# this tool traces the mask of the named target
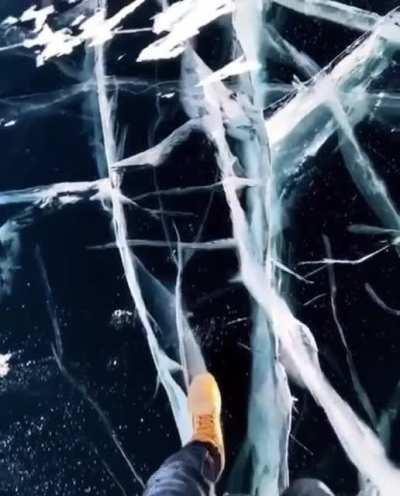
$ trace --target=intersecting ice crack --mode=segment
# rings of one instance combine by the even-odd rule
[[[2,22],[3,29],[34,21],[34,29],[21,44],[0,47],[3,52],[21,46],[34,49],[38,65],[71,52],[83,43],[94,50],[94,79],[53,95],[49,102],[54,104],[74,95],[95,89],[98,98],[92,110],[99,115],[103,147],[96,156],[100,179],[92,182],[64,183],[0,193],[0,205],[24,205],[23,211],[0,226],[0,241],[5,250],[0,259],[3,292],[10,292],[19,250],[19,232],[36,220],[38,212],[44,215],[83,201],[99,201],[111,216],[115,239],[111,244],[91,248],[117,248],[136,312],[145,330],[148,344],[160,382],[166,391],[182,443],[189,439],[191,427],[186,407],[185,388],[194,374],[205,369],[204,359],[184,312],[181,280],[185,265],[185,251],[226,249],[236,250],[240,263],[240,279],[254,299],[252,347],[263,352],[253,354],[253,375],[249,407],[248,444],[254,452],[252,493],[276,496],[288,483],[287,446],[290,429],[292,402],[286,374],[307,389],[324,411],[348,457],[360,473],[360,495],[394,496],[400,486],[400,474],[387,457],[394,417],[400,406],[400,388],[396,389],[387,409],[379,416],[375,412],[357,374],[335,306],[336,285],[333,264],[358,265],[399,243],[400,217],[386,187],[358,142],[353,128],[373,109],[384,122],[391,107],[400,108],[397,94],[370,92],[370,84],[388,68],[394,50],[400,41],[398,11],[384,17],[330,0],[273,0],[278,4],[306,15],[322,18],[365,33],[329,65],[320,69],[311,58],[300,52],[263,21],[269,3],[258,0],[220,0],[211,6],[202,0],[180,0],[154,17],[153,32],[163,36],[140,52],[138,62],[182,56],[181,100],[189,120],[155,146],[133,156],[124,156],[123,141],[116,131],[115,100],[110,95],[128,81],[108,76],[105,62],[106,42],[118,33],[124,20],[144,4],[145,0],[132,1],[111,17],[106,18],[107,0],[95,2],[85,1],[73,6],[66,25],[53,31],[49,19],[57,14],[52,7],[27,9],[20,17],[9,17]],[[331,386],[320,367],[316,342],[311,331],[295,317],[281,288],[283,271],[307,283],[308,279],[283,263],[282,230],[286,195],[290,193],[293,177],[301,171],[307,159],[315,155],[334,133],[338,133],[344,162],[356,186],[384,227],[352,226],[353,232],[368,234],[385,233],[391,240],[384,246],[356,260],[332,258],[330,243],[326,242],[327,258],[320,261],[306,261],[301,265],[320,264],[329,266],[332,311],[346,353],[355,390],[369,417],[371,427],[367,426]],[[129,239],[125,207],[127,203],[137,205],[149,193],[136,198],[127,198],[121,191],[122,177],[137,167],[161,167],[176,147],[188,140],[193,130],[203,133],[214,147],[221,178],[218,183],[196,188],[206,191],[217,187],[223,190],[231,214],[232,238],[207,241],[181,242],[177,231],[176,241]],[[196,52],[190,41],[202,27],[227,15],[231,16],[230,34],[237,42],[233,60],[213,73]],[[302,85],[276,87],[285,97],[264,122],[263,114],[265,99],[272,86],[266,83],[263,76],[268,49],[263,42],[264,35],[273,42],[273,49],[288,56],[311,79]],[[177,360],[168,356],[159,341],[141,287],[139,273],[143,274],[152,290],[174,309],[174,314],[166,316],[177,340]],[[170,292],[145,269],[133,251],[134,246],[169,247],[175,254],[177,274],[174,294]],[[17,122],[20,114],[47,106],[48,102],[32,100],[25,110],[25,100],[11,102],[7,123]],[[73,380],[63,366],[62,341],[55,319],[57,365],[69,381]],[[397,316],[399,312],[384,303],[368,284],[366,290],[378,305]],[[6,376],[11,354],[0,355],[0,376]],[[82,390],[112,435],[112,429],[98,405]],[[237,75],[235,95],[221,80]],[[239,201],[239,190],[246,190],[247,212]],[[164,195],[189,194],[176,188],[159,192]],[[245,173],[238,177],[238,167]],[[132,473],[140,479],[133,466]]]
[[[183,443],[190,439],[191,427],[191,422],[187,411],[184,391],[174,379],[172,373],[182,368],[172,361],[161,349],[155,335],[143,297],[137,274],[137,262],[134,255],[129,247],[125,215],[120,197],[120,175],[112,169],[113,165],[118,161],[118,147],[114,134],[114,125],[112,108],[106,93],[104,55],[103,47],[101,46],[96,49],[95,73],[98,89],[98,102],[103,132],[104,148],[111,185],[112,216],[116,242],[117,242],[128,285],[140,319],[145,329],[151,353],[161,382],[164,387],[170,402],[172,411]],[[185,342],[189,357],[194,357],[189,363],[192,371],[200,371],[205,369],[203,359],[188,325],[186,324],[187,335]],[[179,298],[176,302],[176,319],[183,323],[185,319],[180,313]],[[184,373],[187,378],[190,372],[186,370]],[[101,7],[107,8],[105,0]],[[185,359],[181,354],[181,364]],[[180,351],[184,348],[181,344]],[[180,332],[178,338],[182,337]]]

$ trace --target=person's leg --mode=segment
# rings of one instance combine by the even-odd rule
[[[289,488],[285,490],[281,496],[334,496],[331,490],[322,482],[316,479],[309,479],[301,479],[295,480]]]
[[[198,441],[194,441],[184,447],[165,461],[157,472],[149,479],[143,496],[210,496],[215,494],[214,490],[214,486],[220,474],[222,466],[221,458],[217,449],[211,444]]]
[[[214,486],[224,468],[224,445],[221,424],[221,396],[217,383],[211,374],[205,373],[195,377],[189,389],[188,400],[188,407],[192,417],[193,427],[193,434],[191,442],[166,460],[155,474],[149,480],[143,496],[211,496],[215,494]]]

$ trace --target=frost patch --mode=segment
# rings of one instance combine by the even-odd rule
[[[12,356],[11,352],[6,354],[0,354],[0,378],[3,378],[7,376],[10,371],[10,366],[9,362]]]
[[[121,309],[116,309],[112,314],[110,322],[111,326],[116,329],[119,330],[127,326],[132,325],[135,319],[135,316],[133,312],[129,310]]]

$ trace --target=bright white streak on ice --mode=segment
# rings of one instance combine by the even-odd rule
[[[391,245],[396,243],[391,243],[393,244],[388,244],[379,249],[360,258],[356,259],[341,259],[325,258],[319,261],[310,261],[300,262],[299,265],[335,265],[333,264],[342,265],[357,265],[361,264],[365,262],[388,249]]]
[[[39,186],[22,190],[13,190],[0,192],[0,205],[27,204],[39,204],[43,207],[50,206],[55,201],[62,205],[69,205],[74,204],[84,199],[92,201],[103,201],[109,197],[110,186],[108,178],[91,182],[73,182],[57,183],[49,185]]]
[[[257,70],[261,68],[261,63],[254,61],[246,61],[245,57],[242,56],[231,62],[222,68],[214,72],[209,76],[200,82],[198,86],[203,86],[216,81],[223,80],[231,76],[242,74],[248,72]]]
[[[199,33],[199,29],[220,17],[234,11],[236,3],[232,0],[213,0],[211,3],[203,0],[180,0],[169,7],[161,13],[155,16],[153,31],[157,34],[164,32],[170,32],[160,39],[152,43],[140,52],[137,61],[144,61],[175,58],[185,50],[186,42]]]
[[[8,16],[8,17],[4,19],[1,23],[1,25],[6,26],[10,26],[16,24],[18,22],[18,18],[14,16]]]
[[[138,239],[133,240],[128,238],[128,245],[134,247],[158,247],[162,248],[173,247],[178,247],[181,249],[209,251],[218,250],[223,250],[235,248],[236,244],[233,239],[225,239],[203,242],[178,242],[154,240]],[[117,248],[116,243],[110,243],[108,244],[91,246],[90,249],[110,249]]]
[[[0,354],[0,378],[3,378],[7,376],[10,371],[11,368],[9,362],[12,357],[12,353],[9,353],[5,354]]]
[[[43,65],[49,59],[72,53],[75,48],[86,42],[91,46],[100,45],[111,39],[118,25],[128,16],[143,4],[147,0],[135,0],[124,7],[110,18],[105,19],[105,9],[100,9],[87,19],[81,16],[72,21],[72,25],[80,31],[77,35],[72,34],[67,26],[54,32],[46,21],[48,15],[54,12],[54,7],[47,7],[37,12],[33,7],[29,9],[17,20],[23,22],[29,20],[35,20],[34,37],[26,38],[22,44],[27,48],[36,48],[40,50],[37,56],[37,66]]]
[[[34,21],[34,27],[33,32],[37,33],[42,29],[45,24],[47,20],[48,16],[55,13],[55,8],[51,5],[45,7],[39,10],[35,4],[26,10],[22,13],[19,19],[16,17],[9,17],[4,20],[1,24],[8,25],[15,25],[18,21],[25,22]]]
[[[74,205],[80,202],[89,201],[97,201],[102,202],[105,206],[105,200],[110,200],[110,184],[109,179],[106,178],[94,181],[72,182],[58,183],[19,190],[5,191],[0,193],[0,205],[5,205],[26,204],[37,207],[45,211],[55,211],[67,205]],[[125,196],[120,191],[120,197],[121,201],[147,213],[153,217],[158,215],[161,211],[139,206],[134,200]],[[178,212],[164,211],[164,215],[185,216],[185,213]]]

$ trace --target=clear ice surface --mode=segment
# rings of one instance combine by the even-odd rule
[[[139,492],[147,476],[158,464],[147,454],[148,464],[141,462],[142,443],[159,443],[151,425],[132,448],[132,438],[114,425],[112,417],[125,415],[112,413],[108,401],[118,402],[118,380],[110,397],[90,381],[90,363],[79,368],[86,355],[74,357],[71,328],[62,309],[63,289],[52,287],[64,260],[50,251],[62,246],[40,241],[40,236],[51,239],[67,215],[101,218],[101,234],[84,237],[83,257],[96,260],[96,271],[107,273],[92,288],[116,279],[120,288],[122,308],[113,303],[107,334],[127,327],[145,338],[146,348],[128,349],[133,365],[136,351],[154,372],[152,377],[139,373],[136,386],[151,390],[137,397],[135,422],[143,422],[150,404],[161,396],[168,406],[150,407],[172,420],[182,445],[190,439],[191,423],[186,406],[186,391],[192,377],[210,366],[203,326],[196,324],[196,307],[187,280],[201,259],[231,266],[223,285],[240,286],[248,302],[246,315],[226,315],[249,332],[249,341],[241,350],[249,355],[248,390],[244,431],[221,489],[255,495],[276,496],[291,482],[290,448],[296,424],[310,422],[306,414],[298,422],[297,394],[309,394],[324,413],[324,432],[334,432],[337,456],[345,452],[347,469],[356,474],[358,495],[395,496],[400,485],[400,472],[393,461],[392,448],[400,399],[397,377],[386,401],[377,401],[358,368],[357,350],[351,349],[357,318],[346,324],[339,306],[343,304],[339,280],[365,264],[397,264],[400,224],[395,185],[389,183],[383,156],[366,151],[360,127],[373,122],[388,136],[398,133],[399,98],[396,86],[400,20],[397,9],[378,13],[332,0],[181,0],[177,2],[70,0],[67,7],[56,4],[8,5],[0,27],[0,56],[9,64],[30,65],[31,79],[55,76],[54,86],[30,90],[3,75],[0,123],[4,149],[8,140],[16,139],[5,154],[1,189],[0,266],[2,311],[6,328],[12,326],[9,313],[32,276],[51,332],[40,339],[47,343],[47,354],[27,359],[28,337],[21,338],[21,349],[10,349],[12,339],[7,331],[0,348],[0,385],[4,399],[27,390],[60,380],[58,409],[76,402],[75,415],[90,410],[105,438],[97,443],[86,433],[91,455],[98,462],[94,470],[104,471],[98,487],[89,485],[82,491],[105,495],[113,487],[117,493]],[[320,250],[298,260],[289,253],[306,233],[289,236],[296,205],[313,193],[313,175],[331,176],[329,154],[347,171],[348,188],[363,206],[364,218],[337,211],[345,220],[343,231],[362,245],[358,250],[320,231]],[[350,41],[323,66],[286,36],[279,23],[295,14],[294,21],[319,23],[321,30],[344,30]],[[3,486],[25,495],[30,475],[23,474],[18,437],[29,424],[26,413],[23,421],[6,418],[0,442],[5,446],[8,470]],[[305,293],[304,308],[321,307],[333,323],[332,331],[350,394],[321,359],[321,319],[302,321],[299,302]],[[177,172],[174,183],[165,176],[182,157],[182,148],[187,157],[186,168],[202,167],[201,153],[212,166],[214,179],[188,185]],[[75,126],[88,141],[85,145],[54,140],[54,132],[44,124],[47,116],[69,119],[79,109]],[[358,284],[370,308],[396,320],[400,305],[388,302],[372,278]],[[47,166],[26,156],[35,154],[35,146],[29,147],[30,128],[40,128],[53,151]],[[34,485],[33,494],[79,494],[71,487],[56,485],[43,475]],[[208,237],[213,200],[221,201],[220,217],[225,227]],[[291,78],[271,78],[271,63],[285,67]],[[62,147],[71,148],[78,147],[71,174]],[[224,48],[218,60],[208,43],[215,38]],[[109,371],[121,363],[109,353]],[[66,231],[66,250],[72,249],[70,233]],[[12,169],[21,167],[21,178],[14,179]],[[210,332],[225,339],[217,324]],[[160,187],[156,174],[162,174],[167,185]],[[199,148],[191,158],[189,146]],[[75,434],[83,435],[75,420]],[[194,213],[187,208],[192,198]],[[334,254],[339,243],[342,255]],[[168,76],[153,76],[159,70]]]

